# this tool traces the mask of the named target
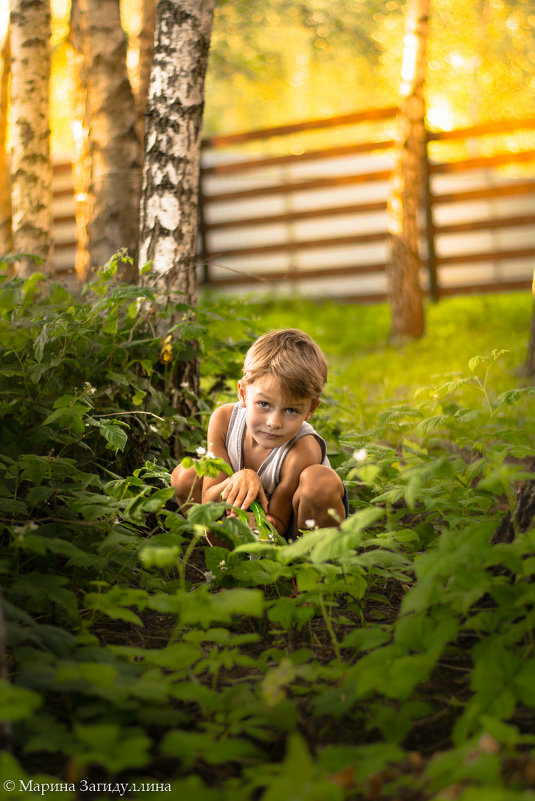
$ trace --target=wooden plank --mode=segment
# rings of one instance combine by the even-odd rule
[[[535,247],[531,248],[505,250],[463,254],[456,254],[445,256],[437,256],[437,264],[440,266],[456,264],[471,264],[485,262],[503,261],[535,257]]]
[[[519,196],[529,194],[535,194],[535,181],[520,181],[514,183],[498,185],[488,188],[473,190],[461,190],[454,192],[447,192],[439,195],[434,193],[432,200],[434,205],[449,203],[463,202],[481,199],[493,199],[499,197],[504,197]]]
[[[531,116],[532,117],[505,119],[498,121],[479,124],[450,131],[442,131],[428,132],[428,138],[432,141],[449,141],[462,139],[475,138],[483,135],[492,134],[501,134],[523,130],[535,130],[535,117]]]
[[[386,199],[382,201],[361,204],[316,208],[260,217],[250,217],[217,221],[206,224],[206,231],[238,228],[243,227],[251,227],[294,222],[318,218],[334,216],[355,215],[365,213],[387,211]]]
[[[232,144],[287,135],[295,133],[360,123],[374,122],[379,120],[395,118],[397,114],[397,107],[391,107],[370,109],[352,113],[325,118],[320,118],[287,125],[277,126],[232,134],[209,137],[203,139],[202,144],[203,148],[220,148]]]
[[[271,186],[259,187],[237,191],[217,193],[205,197],[208,204],[226,201],[235,201],[255,197],[278,194],[290,194],[298,192],[357,184],[390,180],[391,170],[382,170],[374,172],[335,176]]]
[[[532,279],[524,279],[505,281],[497,279],[496,282],[487,282],[478,284],[460,285],[445,287],[441,286],[440,293],[441,296],[447,296],[469,294],[492,293],[498,293],[506,291],[510,291],[531,289],[532,283]]]
[[[535,149],[516,152],[510,152],[492,155],[493,156],[483,156],[448,162],[434,163],[430,162],[430,170],[432,174],[440,174],[466,171],[477,169],[487,168],[493,166],[517,163],[526,163],[535,161]]]
[[[509,217],[493,217],[461,223],[452,223],[444,225],[434,225],[434,230],[437,235],[441,235],[466,232],[491,230],[503,228],[519,227],[531,225],[535,225],[535,214],[528,214]]]
[[[215,259],[231,256],[240,258],[249,255],[262,255],[274,253],[291,252],[329,247],[340,247],[382,241],[389,235],[387,230],[368,233],[308,240],[288,241],[273,244],[250,246],[242,248],[225,249],[208,253],[208,258]]]
[[[380,273],[385,271],[385,263],[375,263],[375,264],[344,266],[329,268],[289,270],[264,271],[253,274],[239,271],[234,267],[228,270],[239,274],[225,278],[211,278],[208,284],[209,287],[243,285],[257,282],[270,284],[283,281],[288,281],[292,282],[317,278],[345,277],[359,274]]]
[[[305,162],[323,160],[383,150],[392,149],[395,143],[393,139],[381,141],[360,143],[333,148],[309,151],[299,154],[292,154],[230,162],[201,168],[201,176],[233,174],[255,169],[267,168],[284,165],[296,165]]]

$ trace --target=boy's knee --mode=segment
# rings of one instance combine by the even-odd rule
[[[305,501],[310,504],[323,506],[328,505],[333,505],[342,499],[344,494],[344,489],[343,484],[340,478],[331,467],[324,465],[312,465],[303,470],[300,477],[298,490],[301,501]]]
[[[175,491],[175,497],[179,503],[183,503],[190,498],[196,477],[196,474],[194,468],[184,468],[180,464],[172,471],[171,475],[170,482]]]

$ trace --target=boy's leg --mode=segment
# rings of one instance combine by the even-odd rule
[[[179,464],[173,471],[171,475],[171,485],[175,490],[175,495],[178,505],[182,506],[187,503],[202,503],[202,479],[197,476],[194,468],[184,468]]]
[[[178,504],[184,513],[187,509],[186,504],[197,503],[202,503],[202,478],[197,476],[194,468],[184,468],[179,464],[173,471],[171,475],[171,485],[175,490],[175,496]],[[210,531],[207,530],[205,536],[206,541],[209,545],[229,549],[228,543],[222,540]]]
[[[332,468],[324,465],[311,465],[301,473],[298,488],[294,494],[293,507],[294,535],[299,530],[304,530],[312,526],[321,528],[336,526],[347,517],[344,501],[345,495],[345,488],[342,481]],[[329,515],[329,510],[333,510],[334,515]],[[310,521],[314,521],[313,525]]]

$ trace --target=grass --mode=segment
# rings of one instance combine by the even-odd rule
[[[251,303],[249,308],[259,333],[272,328],[298,327],[307,331],[325,351],[330,367],[330,376],[326,394],[339,405],[339,420],[352,426],[368,427],[378,408],[411,400],[418,389],[438,383],[443,379],[466,374],[469,360],[476,355],[488,355],[494,350],[506,350],[496,380],[496,392],[527,383],[521,370],[526,356],[533,302],[529,292],[448,298],[426,306],[426,333],[420,340],[394,343],[390,339],[390,312],[387,304],[359,305],[328,300],[321,302],[300,298],[289,300],[269,299],[261,303]]]

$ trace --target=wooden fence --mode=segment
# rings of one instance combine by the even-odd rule
[[[396,108],[384,108],[263,130],[205,139],[202,159],[200,233],[200,279],[205,286],[222,291],[299,291],[317,296],[338,296],[360,301],[385,299],[388,234],[387,202],[393,165]],[[535,117],[474,126],[453,131],[429,132],[421,220],[422,283],[432,295],[522,289],[531,285],[535,252]],[[56,237],[58,258],[67,260],[74,244],[71,237]],[[68,230],[68,210],[56,215],[56,224]],[[63,200],[69,201],[67,184],[63,189]],[[62,166],[57,177],[69,175]]]

